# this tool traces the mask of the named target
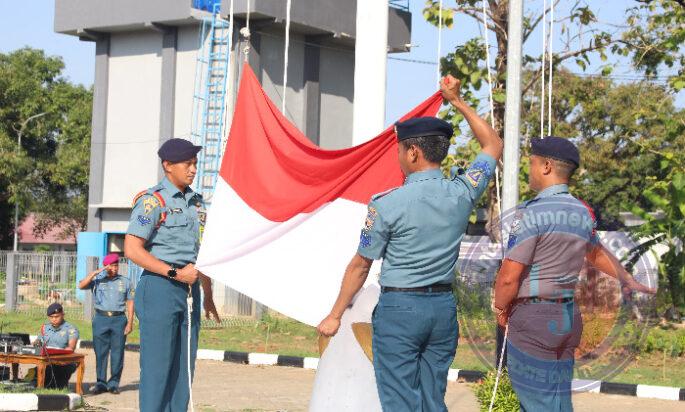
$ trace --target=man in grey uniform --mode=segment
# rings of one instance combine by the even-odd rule
[[[510,229],[506,255],[496,279],[495,302],[498,324],[504,328],[508,321],[507,368],[522,411],[572,411],[571,392],[575,350],[579,344],[582,331],[582,319],[578,306],[574,304],[574,293],[579,274],[585,260],[601,271],[620,280],[623,285],[640,292],[655,293],[652,289],[640,284],[621,266],[619,261],[598,242],[594,212],[590,207],[570,194],[568,184],[571,176],[580,163],[579,151],[569,140],[556,137],[547,137],[543,139],[533,139],[531,145],[529,185],[539,193],[535,198],[518,206],[510,222]]]
[[[469,216],[479,198],[486,189],[502,150],[502,141],[490,125],[463,101],[459,93],[459,82],[449,75],[441,83],[442,94],[466,119],[482,149],[466,173],[451,180],[444,177],[439,165],[447,154],[453,132],[451,124],[435,118],[419,118],[396,124],[400,166],[406,177],[404,185],[391,191],[372,197],[356,254],[347,267],[338,298],[329,314],[317,328],[322,335],[331,336],[337,332],[342,314],[366,280],[372,261],[383,258],[380,280],[381,295],[373,314],[373,355],[376,380],[383,411],[447,411],[444,400],[448,370],[456,351],[458,335],[455,298],[452,293],[452,284],[461,241],[466,231]]]

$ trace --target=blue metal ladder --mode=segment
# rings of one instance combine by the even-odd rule
[[[211,203],[214,190],[217,180],[225,142],[224,118],[226,114],[226,90],[228,69],[230,61],[229,38],[231,34],[229,28],[229,22],[220,17],[220,1],[212,6],[211,16],[203,17],[199,34],[199,44],[196,63],[195,86],[191,132],[193,142],[204,147],[198,154],[197,174],[194,183],[194,190],[202,194],[208,208]]]

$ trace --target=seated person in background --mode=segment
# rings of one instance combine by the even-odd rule
[[[75,350],[77,342],[79,338],[79,332],[74,326],[64,320],[64,313],[62,305],[58,303],[52,303],[47,310],[47,314],[49,321],[41,326],[40,332],[35,343],[41,347]],[[67,388],[70,377],[76,369],[77,364],[71,364],[67,365],[50,365],[46,368],[45,375],[45,388]]]

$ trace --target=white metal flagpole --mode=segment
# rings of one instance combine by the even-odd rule
[[[502,212],[515,208],[519,198],[518,181],[520,153],[520,121],[521,99],[522,50],[523,0],[510,0],[509,7],[508,50],[508,63],[507,78],[504,139]]]

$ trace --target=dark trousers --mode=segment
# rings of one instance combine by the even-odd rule
[[[46,367],[45,374],[45,387],[53,389],[62,389],[67,388],[71,376],[77,368],[77,364],[70,364],[68,365],[50,365]]]
[[[118,388],[123,368],[124,360],[124,354],[126,337],[124,331],[128,319],[123,315],[111,317],[96,313],[92,323],[94,348],[96,359],[97,385],[104,389],[114,390]],[[109,380],[107,378],[107,371],[108,361],[111,356],[111,374]]]
[[[192,286],[193,303],[190,348],[188,348],[188,318],[187,305],[188,285],[144,271],[136,288],[135,301],[135,311],[140,323],[140,368],[139,407],[142,412],[184,411],[188,409],[189,396],[188,363],[188,349],[191,355],[191,378],[194,371],[201,311],[199,281]]]
[[[452,293],[429,293],[387,292],[381,294],[373,315],[373,360],[379,396],[383,410],[387,412],[447,411],[444,399],[446,388],[448,371],[456,352],[458,336],[458,327],[456,315],[456,302]]]
[[[569,412],[573,410],[571,395],[575,350],[579,345],[582,332],[582,319],[578,309],[572,301],[568,303],[533,303],[514,306],[509,321],[509,332],[507,344],[507,368],[514,390],[519,398],[521,411],[533,412],[537,411],[558,412]]]

